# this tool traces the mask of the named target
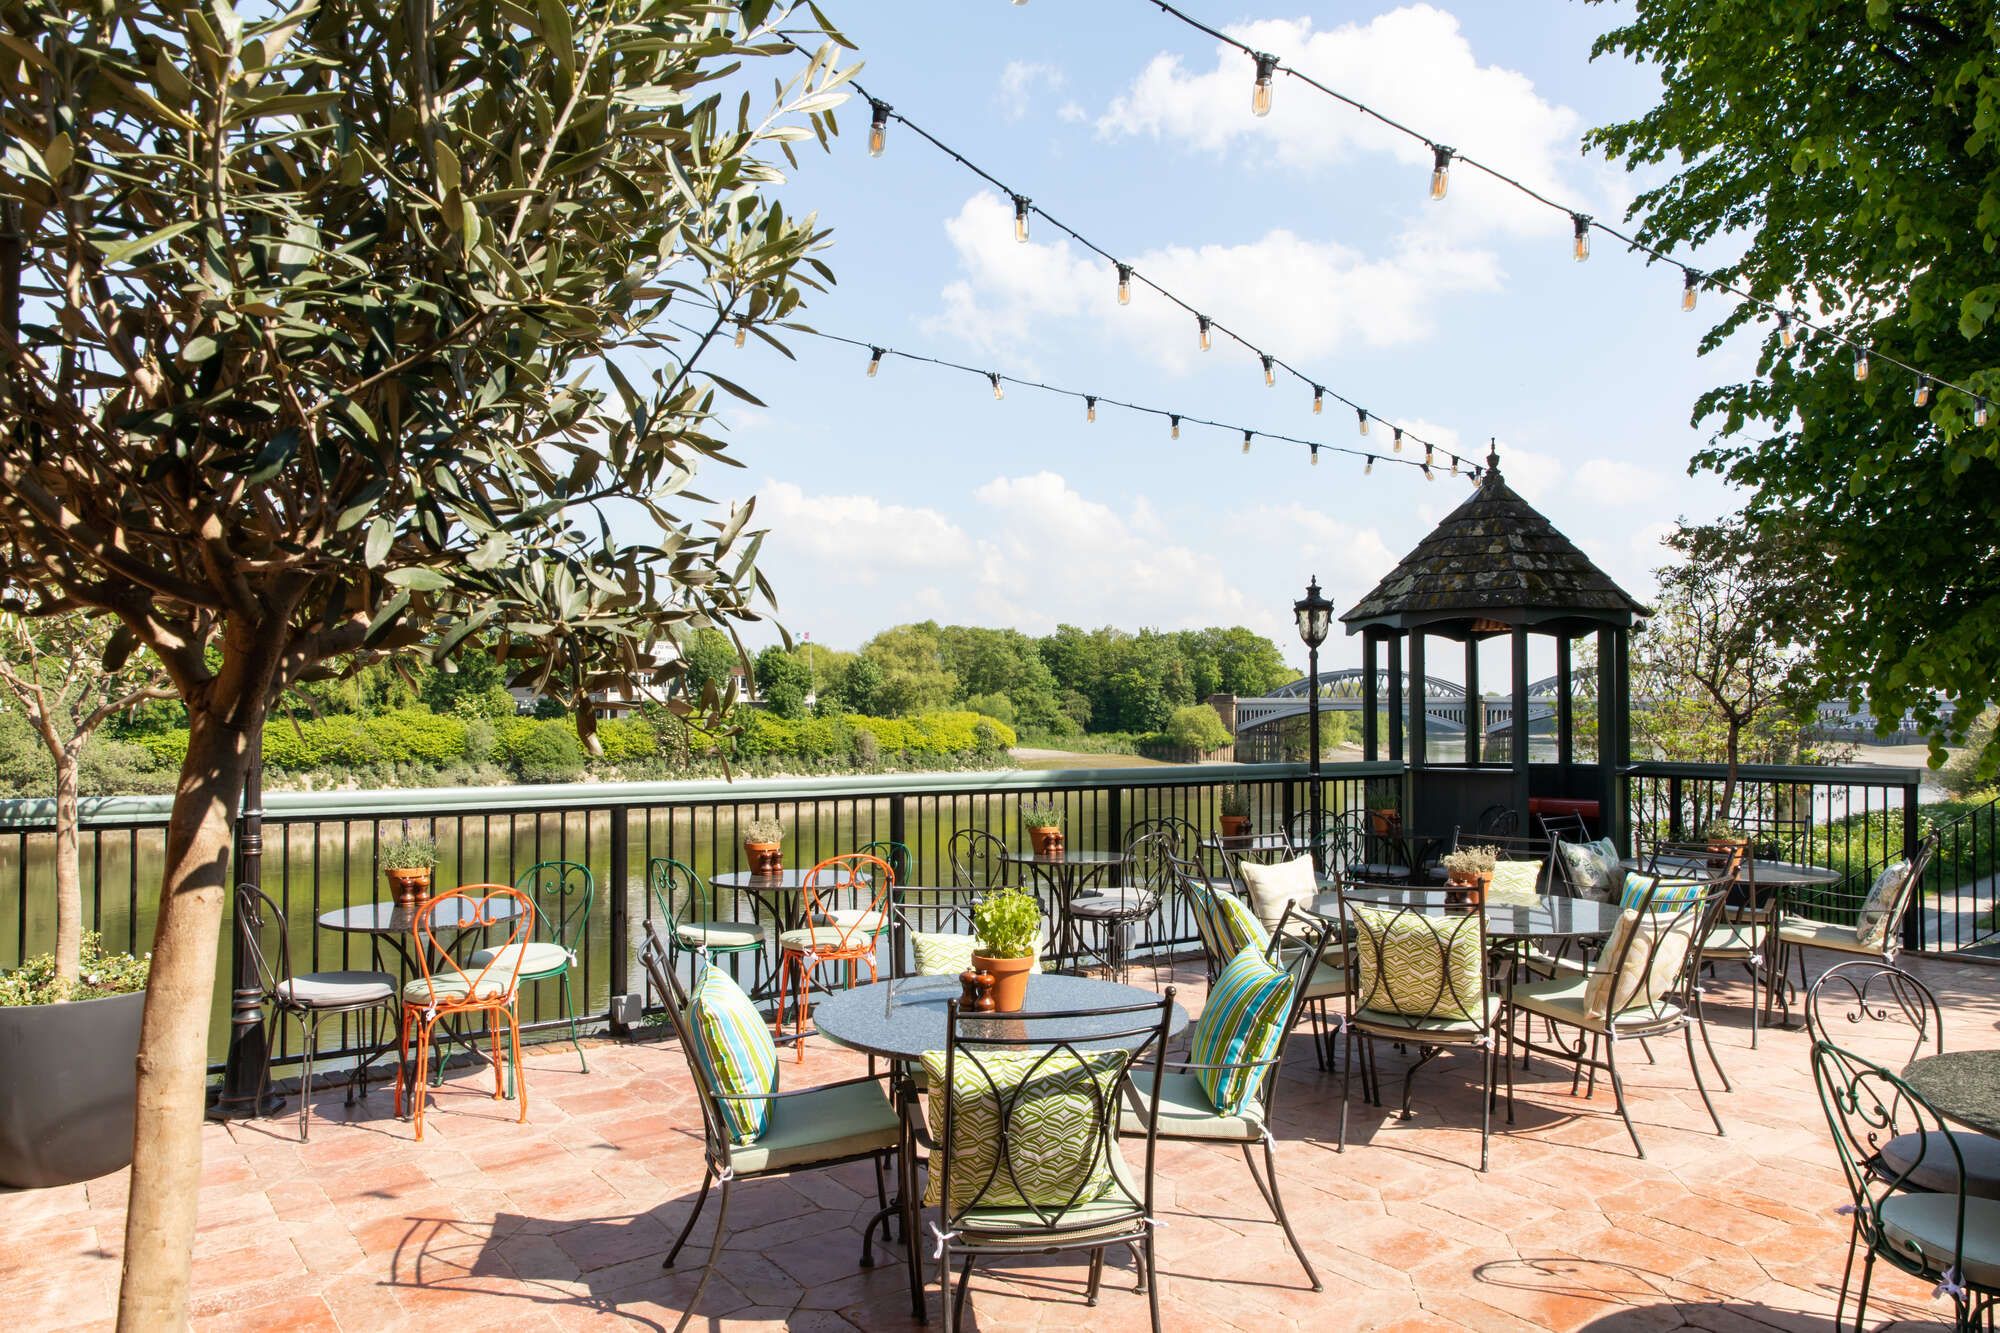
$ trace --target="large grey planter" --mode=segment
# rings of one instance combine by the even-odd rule
[[[91,1179],[128,1166],[132,1158],[135,1109],[135,1066],[145,994],[140,993],[47,1005],[0,1007],[0,1187],[48,1187]]]

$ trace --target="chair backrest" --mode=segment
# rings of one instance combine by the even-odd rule
[[[976,902],[992,890],[977,886],[921,887],[894,885],[889,895],[891,930],[891,976],[899,978],[911,975],[910,965],[915,962],[915,946],[910,937],[914,934],[938,934],[969,935],[973,933],[971,911]]]
[[[803,878],[802,887],[806,909],[806,926],[810,947],[816,952],[855,953],[871,947],[876,925],[888,921],[889,901],[896,878],[890,865],[878,857],[861,852],[833,856],[814,865]],[[833,914],[845,910],[849,914],[839,919]]]
[[[1086,1010],[1012,1014],[997,1022],[991,1015],[961,1014],[956,999],[949,1003],[942,1080],[932,1079],[929,1095],[943,1100],[942,1135],[931,1164],[942,1174],[944,1231],[954,1230],[973,1208],[1001,1206],[1020,1210],[1028,1231],[1059,1240],[1065,1232],[1143,1228],[1152,1214],[1158,1102],[1175,991],[1170,985],[1161,997],[1129,1005]],[[1112,1172],[1126,1074],[1148,1064],[1153,1072],[1143,1166],[1136,1182]],[[1033,1197],[1032,1179],[1046,1174],[1054,1163],[1076,1182],[1068,1197]],[[960,1085],[978,1097],[977,1120],[960,1129]],[[1096,1195],[1085,1187],[1092,1176],[1110,1176],[1109,1191]],[[1088,1024],[1088,1040],[1070,1040],[1080,1021]]]
[[[1177,886],[1175,862],[1190,863],[1189,845],[1182,843],[1172,828],[1159,827],[1135,839],[1128,839],[1124,848],[1129,860],[1123,868],[1126,896],[1155,907]]]
[[[1225,942],[1228,937],[1218,917],[1219,907],[1214,898],[1214,891],[1205,879],[1197,862],[1170,856],[1168,863],[1176,889],[1188,904],[1202,948],[1208,978],[1211,982],[1230,958]]]
[[[1487,957],[1486,920],[1483,908],[1433,903],[1428,897],[1410,901],[1371,901],[1367,895],[1352,898],[1349,891],[1378,887],[1343,881],[1339,891],[1340,918],[1347,944],[1351,983],[1345,990],[1349,1017],[1365,1010],[1417,1020],[1442,1020],[1473,1023],[1483,1030],[1491,1025],[1492,1009],[1487,1002]]]
[[[1475,826],[1475,835],[1483,841],[1495,837],[1510,837],[1518,835],[1520,830],[1520,812],[1511,806],[1497,803],[1488,806],[1479,813]]]
[[[1909,1058],[1915,1058],[1929,1039],[1936,1054],[1943,1051],[1941,1007],[1933,991],[1918,977],[1895,966],[1870,960],[1851,960],[1829,968],[1813,981],[1804,1003],[1804,1020],[1811,1039],[1830,1042],[1837,1033],[1829,1029],[1828,1018],[1839,1016],[1857,1034],[1865,1023],[1907,1022],[1914,1036]]]
[[[551,942],[575,951],[582,942],[594,896],[594,878],[586,865],[566,860],[544,860],[531,865],[515,882],[515,887],[532,898],[541,924]]]
[[[1165,839],[1175,856],[1189,860],[1199,859],[1200,833],[1188,819],[1174,815],[1162,815],[1142,820],[1129,826],[1123,836],[1123,848],[1129,855],[1141,841]]]
[[[643,923],[645,937],[639,947],[639,959],[666,1012],[688,1067],[701,1112],[706,1152],[709,1162],[719,1170],[730,1165],[731,1135],[710,1073],[704,1068],[695,1041],[691,1040],[687,1014],[689,995],[675,971],[672,954],[651,920]],[[698,968],[709,965],[698,959],[694,965]]]
[[[654,857],[648,861],[647,886],[656,910],[667,926],[667,937],[671,946],[679,927],[684,923],[708,919],[714,914],[713,892],[692,867],[676,858]]]
[[[1934,828],[1920,842],[1910,861],[1902,882],[1889,903],[1884,920],[1883,952],[1885,959],[1892,959],[1901,951],[1903,922],[1929,864],[1939,850],[1942,834],[1940,829]]]
[[[1668,878],[1697,878],[1712,883],[1732,885],[1743,879],[1747,857],[1746,848],[1740,843],[1726,842],[1660,840],[1642,849],[1640,858],[1651,873]]]
[[[895,882],[908,884],[912,879],[912,856],[907,846],[899,841],[879,839],[865,843],[856,850],[858,854],[870,856],[886,864]]]
[[[1541,815],[1536,817],[1545,837],[1552,846],[1558,842],[1581,843],[1591,841],[1588,826],[1582,815],[1577,813],[1565,813],[1554,815]]]
[[[286,915],[276,901],[254,884],[238,884],[235,893],[236,925],[246,953],[251,960],[265,999],[275,998],[278,986],[293,977],[289,949],[289,935]]]
[[[1690,1007],[1702,963],[1701,948],[1723,905],[1728,886],[1715,882],[1690,893],[1682,890],[1684,883],[1648,875],[1645,891],[1621,921],[1593,969],[1592,985],[1603,988],[1600,1006],[1605,1017],[1614,1023],[1620,1015],[1662,1015],[1672,1006],[1684,1011]]]
[[[951,866],[953,886],[984,889],[1005,886],[1012,878],[1004,858],[1007,846],[1001,839],[983,829],[967,827],[956,830],[947,842],[947,856]]]
[[[431,1006],[441,1008],[471,1002],[488,1003],[514,994],[526,949],[519,947],[534,939],[537,913],[534,901],[525,892],[506,884],[472,884],[434,896],[419,906],[415,924],[418,946],[415,952]],[[466,931],[483,931],[500,927],[508,928],[509,936],[495,947],[487,963],[469,970],[447,946]],[[454,987],[440,994],[439,983],[463,985],[462,995]],[[434,971],[431,960],[440,964]]]

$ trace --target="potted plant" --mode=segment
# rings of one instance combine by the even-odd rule
[[[378,848],[378,862],[391,887],[392,900],[398,907],[413,908],[430,896],[438,849],[435,837],[412,834],[406,822],[400,835],[383,840]]]
[[[1223,838],[1235,838],[1247,835],[1250,825],[1250,803],[1248,790],[1241,786],[1232,786],[1223,793],[1220,802],[1220,833]]]
[[[783,838],[783,825],[775,818],[760,817],[751,819],[745,826],[743,837],[743,851],[750,873],[758,875],[777,875],[783,872],[782,842]]]
[[[1040,904],[1032,894],[1019,887],[997,890],[982,897],[972,908],[972,923],[978,942],[972,957],[973,969],[994,977],[993,994],[995,1012],[1013,1013],[1022,1009],[1042,920]]]
[[[1049,800],[1037,800],[1023,803],[1020,816],[1023,826],[1027,829],[1035,854],[1044,857],[1058,857],[1063,854],[1064,846],[1063,824],[1064,812],[1060,804]]]
[[[35,956],[14,972],[0,974],[0,1187],[35,1188],[69,1184],[98,1177],[128,1165],[132,1158],[135,1105],[133,1077],[151,957],[107,952],[94,932],[80,939],[80,975],[73,983],[62,976],[54,954]]]
[[[1393,802],[1369,810],[1370,833],[1376,837],[1399,837],[1402,831],[1400,811]]]
[[[1471,846],[1460,848],[1447,854],[1443,859],[1448,884],[1454,887],[1476,889],[1482,892],[1489,886],[1498,857],[1498,849],[1492,846]]]

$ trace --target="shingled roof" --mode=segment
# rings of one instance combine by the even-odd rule
[[[1340,618],[1353,631],[1365,625],[1436,621],[1458,613],[1474,618],[1536,622],[1568,616],[1623,625],[1647,611],[1591,562],[1586,555],[1505,483],[1494,453],[1473,495],[1446,517],[1373,590]]]

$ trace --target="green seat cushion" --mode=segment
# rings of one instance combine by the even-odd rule
[[[837,931],[850,929],[859,934],[878,935],[887,930],[888,918],[885,913],[870,909],[842,908],[821,913],[817,922],[823,929],[829,927]]]
[[[278,983],[276,991],[280,999],[301,1007],[334,1007],[390,1001],[397,991],[397,982],[388,973],[348,970],[304,973]]]
[[[484,968],[491,962],[493,975],[508,974],[529,978],[566,971],[575,961],[573,955],[560,944],[532,941],[493,948],[481,948],[470,955],[468,971]]]
[[[1478,1018],[1485,990],[1485,961],[1481,947],[1480,917],[1476,914],[1432,915],[1420,912],[1387,910],[1357,904],[1352,907],[1355,936],[1352,946],[1357,962],[1357,1007],[1422,1019],[1464,1020]]]
[[[763,933],[758,924],[732,921],[689,921],[680,923],[676,928],[676,936],[686,947],[731,950],[760,947],[763,941]]]
[[[1158,1111],[1160,1137],[1235,1142],[1257,1142],[1263,1135],[1262,1105],[1254,1100],[1245,1104],[1237,1115],[1219,1113],[1194,1072],[1168,1072],[1161,1078]],[[1125,1083],[1120,1128],[1122,1134],[1143,1136],[1146,1132],[1154,1079],[1152,1070],[1135,1070]]]
[[[1340,997],[1348,993],[1349,975],[1344,961],[1328,962],[1323,959],[1316,964],[1306,984],[1304,998],[1308,1000],[1320,1000]]]
[[[1379,1035],[1396,1036],[1410,1034],[1438,1044],[1448,1044],[1454,1041],[1475,1042],[1484,1040],[1496,1017],[1502,1001],[1499,995],[1486,995],[1479,1007],[1483,1011],[1480,1016],[1464,1018],[1411,1015],[1362,1007],[1354,1010],[1350,1017],[1351,1024]]]
[[[2000,1202],[1981,1198],[1965,1198],[1963,1254],[1958,1253],[1956,1243],[1958,1196],[1944,1193],[1893,1193],[1879,1205],[1879,1216],[1885,1242],[1909,1258],[1918,1259],[1932,1272],[1958,1267],[1963,1279],[1976,1287],[2000,1287]]]
[[[1065,1210],[1060,1220],[1065,1244],[1087,1238],[1094,1230],[1110,1234],[1128,1234],[1143,1225],[1143,1195],[1113,1138],[1108,1147],[1110,1184],[1104,1194]],[[958,1217],[953,1225],[963,1239],[975,1240],[983,1247],[1018,1245],[1029,1251],[1048,1245],[1051,1207],[1040,1211],[1028,1206],[981,1206],[969,1209]]]
[[[1768,932],[1762,924],[1748,921],[1724,922],[1719,924],[1708,933],[1703,945],[1704,958],[1728,961],[1759,954],[1764,951]]]
[[[767,1127],[752,1145],[731,1147],[731,1167],[740,1172],[778,1171],[847,1158],[869,1152],[895,1148],[900,1134],[896,1110],[879,1082],[871,1080],[788,1095],[761,1104],[769,1108]]]
[[[1934,1193],[1952,1194],[1958,1192],[1961,1173],[1967,1195],[2000,1201],[2000,1139],[1977,1133],[1933,1130],[1900,1134],[1882,1145],[1877,1154],[1882,1172],[1888,1177],[1902,1180],[1911,1188]],[[1952,1145],[1957,1146],[1958,1156],[1953,1156]]]
[[[514,976],[497,968],[482,979],[476,969],[467,973],[448,972],[426,979],[421,977],[413,979],[401,987],[404,1002],[420,1005],[431,1003],[461,1003],[471,998],[490,1000],[501,998],[514,990]]]
[[[1271,1058],[1279,1050],[1292,997],[1292,972],[1266,959],[1257,947],[1244,947],[1218,974],[1190,1037],[1190,1064],[1217,1066],[1246,1064]],[[1235,1115],[1251,1100],[1268,1072],[1267,1068],[1202,1068],[1193,1072],[1219,1115]]]
[[[1607,1031],[1612,1025],[1600,1012],[1594,1011],[1590,1002],[1590,988],[1601,974],[1593,972],[1563,972],[1546,980],[1515,984],[1508,998],[1518,1009],[1597,1032]],[[1649,1007],[1629,1005],[1618,1014],[1618,1026],[1648,1026],[1678,1017],[1681,1011],[1677,1005],[1665,1002]]]
[[[1880,956],[1891,942],[1886,940],[1882,946],[1871,947],[1861,943],[1855,928],[1786,915],[1780,923],[1779,932],[1781,940],[1794,944],[1845,952]]]
[[[1505,860],[1496,862],[1487,894],[1487,901],[1507,905],[1532,907],[1538,905],[1541,899],[1540,886],[1544,863],[1540,860]]]
[[[702,967],[686,1009],[696,1058],[718,1096],[722,1117],[732,1143],[742,1146],[758,1141],[770,1127],[772,1102],[766,1099],[734,1100],[724,1094],[764,1095],[777,1092],[777,1052],[770,1029],[740,985],[722,969]]]
[[[946,1082],[947,1052],[925,1052],[921,1059],[931,1093],[928,1104],[929,1129],[939,1148],[933,1152],[925,1206],[937,1206],[943,1198],[948,1218],[973,1208],[1054,1207],[1097,1200],[1114,1186],[1109,1150],[1118,1112],[1119,1086],[1130,1058],[1124,1050],[1081,1051],[1051,1047],[1008,1050],[959,1047]],[[943,1190],[947,1156],[951,1179]],[[952,1121],[947,1145],[947,1107]]]
[[[973,956],[978,946],[978,938],[972,934],[912,931],[908,934],[917,975],[926,976],[946,975],[953,976],[971,970]],[[1033,972],[1043,971],[1038,955],[1032,967]]]

